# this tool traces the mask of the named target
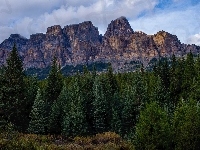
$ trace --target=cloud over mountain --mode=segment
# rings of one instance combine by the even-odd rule
[[[153,34],[159,30],[165,30],[172,33],[177,35],[181,40],[181,42],[187,42],[189,37],[196,34],[200,32],[199,30],[200,24],[197,22],[200,22],[198,15],[200,5],[198,1],[190,0],[186,1],[186,0],[130,0],[82,0],[83,1],[75,0],[62,0],[58,1],[52,0],[36,0],[32,1],[24,0],[13,1],[9,0],[3,0],[0,7],[0,43],[6,38],[8,38],[11,33],[18,33],[28,38],[30,34],[38,32],[46,33],[46,27],[58,24],[62,26],[78,23],[88,20],[93,22],[95,26],[97,26],[102,34],[106,32],[107,25],[110,21],[121,16],[126,16],[130,22],[131,25],[134,30],[142,30],[149,34]]]

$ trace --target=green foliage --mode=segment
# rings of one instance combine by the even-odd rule
[[[16,45],[15,44],[7,60],[7,66],[5,67],[5,71],[2,76],[1,85],[2,83],[1,90],[1,102],[4,106],[2,111],[7,121],[13,123],[18,130],[23,130],[27,120],[27,115],[23,113],[25,112],[27,108],[27,104],[25,100],[25,86],[23,69],[23,65],[17,51]]]
[[[50,133],[57,134],[61,134],[62,130],[63,117],[64,113],[64,112],[69,110],[69,94],[67,88],[66,83],[65,83],[59,96],[57,100],[55,101],[54,102],[51,108],[51,110],[49,114],[49,119],[48,130]]]
[[[167,114],[156,102],[152,102],[152,103],[146,105],[145,109],[141,111],[139,119],[139,121],[136,125],[135,138],[135,143],[136,149],[142,149],[147,150],[152,149],[150,150],[159,149],[161,150],[166,149],[170,149],[171,143],[172,133]]]
[[[102,133],[106,131],[109,127],[108,117],[110,112],[108,112],[109,108],[108,110],[109,105],[107,100],[105,96],[105,94],[102,83],[101,79],[98,77],[96,77],[95,80],[93,87],[94,99],[93,103],[94,115],[94,125],[95,133]]]
[[[175,149],[180,150],[185,149],[192,150],[196,150],[200,149],[200,107],[198,102],[194,100],[189,100],[188,102],[182,101],[181,101],[174,114],[173,127],[174,135],[174,139]]]
[[[69,96],[66,98],[68,98],[68,102],[64,109],[63,125],[63,129],[62,131],[64,135],[70,136],[83,135],[87,132],[87,128],[88,126],[86,120],[86,116],[84,110],[83,100],[81,94],[80,83],[78,79],[79,78],[75,78],[74,84],[72,86],[70,90]]]
[[[147,100],[147,89],[144,81],[142,78],[142,74],[137,72],[136,74],[135,72],[134,78],[131,85],[127,85],[125,88],[124,92],[122,94],[122,131],[122,135],[126,135],[127,136],[131,134],[132,134],[133,130],[139,116],[139,112],[142,107],[143,107]]]
[[[53,60],[51,69],[47,79],[47,85],[45,93],[46,100],[50,108],[53,103],[58,97],[62,89],[63,84],[62,80],[62,76],[60,71],[56,63],[56,58],[53,59]]]
[[[101,63],[89,64],[83,67],[83,65],[71,66],[66,66],[61,69],[56,64],[56,58],[53,59],[52,66],[43,70],[39,70],[40,72],[44,71],[48,75],[47,79],[38,81],[35,77],[25,76],[22,67],[23,65],[17,53],[15,45],[7,61],[7,66],[0,69],[0,125],[2,130],[8,130],[10,124],[19,131],[27,131],[27,127],[30,133],[43,134],[53,134],[55,138],[59,134],[70,137],[90,135],[97,134],[97,136],[88,142],[88,138],[77,138],[75,141],[78,148],[82,148],[80,143],[99,144],[108,141],[113,134],[106,133],[102,138],[96,133],[101,133],[111,131],[119,134],[124,138],[131,140],[135,137],[136,149],[199,149],[199,122],[200,118],[199,114],[200,84],[200,58],[194,59],[192,53],[187,55],[186,61],[184,58],[178,59],[173,55],[169,62],[165,57],[159,60],[153,59],[149,67],[152,68],[153,63],[157,63],[153,71],[147,71],[142,67],[140,72],[134,72],[114,74],[110,64]],[[47,139],[42,140],[46,145],[35,144],[33,141],[27,143],[22,140],[16,140],[12,141],[9,148],[14,147],[23,149],[27,146],[34,149],[64,149],[61,144],[58,148],[55,144],[45,143]],[[117,144],[112,142],[105,145],[101,145],[99,149],[107,149],[118,148]],[[65,71],[70,71],[66,73],[71,75],[76,73],[76,75],[65,77],[61,74]],[[67,147],[67,149],[73,148],[74,144],[70,143]],[[183,102],[178,105],[179,100],[183,98]],[[105,66],[109,68],[105,72]],[[169,124],[173,124],[173,129]],[[119,138],[114,139],[119,142]],[[29,70],[34,72],[34,69]],[[46,72],[50,70],[49,74]],[[193,99],[197,101],[189,100]]]
[[[45,103],[43,97],[42,97],[40,89],[38,89],[37,93],[36,98],[32,107],[32,109],[30,115],[31,120],[30,121],[28,131],[31,133],[40,134],[44,134],[45,132],[46,124],[47,122],[46,118]]]
[[[86,120],[88,124],[88,134],[93,134],[94,129],[93,122],[93,105],[94,97],[93,90],[92,90],[96,74],[95,76],[95,74],[91,74],[88,72],[85,73],[85,74],[80,77],[81,83],[80,81],[81,87],[81,96],[83,100],[84,110],[86,116]]]

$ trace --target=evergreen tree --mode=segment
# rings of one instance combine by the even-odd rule
[[[25,80],[25,88],[26,86],[25,93],[25,97],[27,108],[23,113],[24,114],[27,116],[29,116],[30,112],[31,112],[32,108],[33,105],[37,94],[38,86],[38,82],[36,78],[37,77],[26,77]],[[30,120],[29,118],[26,124],[26,127],[25,127],[27,130]]]
[[[63,121],[64,111],[67,111],[68,112],[70,108],[68,108],[69,106],[69,101],[68,103],[69,98],[68,97],[69,95],[66,84],[65,82],[64,85],[60,94],[56,102],[55,100],[51,108],[51,110],[49,114],[49,118],[48,131],[53,134],[61,134],[63,126],[62,128],[62,125]],[[64,110],[65,109],[67,110]]]
[[[196,74],[196,78],[200,77],[200,57],[199,54],[195,62],[195,68]]]
[[[196,150],[200,149],[200,107],[198,102],[194,100],[189,100],[188,102],[182,101],[177,108],[174,114],[173,126],[174,134],[174,139],[175,149],[180,150],[184,149],[191,150]]]
[[[143,107],[147,100],[147,88],[142,77],[141,73],[137,72],[136,72],[133,80],[132,85],[128,85],[126,88],[124,93],[123,94],[123,98],[122,121],[122,135],[127,136],[128,136],[133,133],[133,128],[136,123],[139,116],[139,112],[142,107]]]
[[[69,101],[69,105],[65,105],[64,111],[63,124],[63,128],[62,133],[66,135],[71,136],[85,135],[88,129],[88,126],[86,120],[86,116],[84,110],[83,100],[81,96],[81,91],[80,86],[79,77],[75,77],[73,84],[69,92],[70,93],[68,97]]]
[[[95,78],[96,77],[92,75],[88,72],[87,72],[82,76],[81,77],[81,90],[82,96],[81,96],[83,100],[84,104],[84,110],[86,117],[86,118],[88,125],[88,132],[92,134],[94,130],[93,119],[93,104],[92,106],[94,99],[93,91],[92,90]]]
[[[111,105],[112,111],[110,113],[112,114],[111,125],[111,131],[117,133],[117,134],[121,134],[122,126],[122,114],[121,109],[122,111],[122,106],[120,101],[120,97],[119,93],[116,92],[113,97]]]
[[[196,75],[195,79],[194,79],[192,84],[191,87],[191,92],[189,96],[192,100],[193,99],[200,101],[200,85],[199,87],[200,83],[200,58],[198,54],[198,57],[195,63],[195,69]]]
[[[188,99],[187,98],[189,95],[191,91],[191,87],[193,83],[194,79],[196,75],[194,63],[193,55],[190,51],[189,55],[188,53],[187,56],[186,60],[184,64],[183,82],[183,91],[182,96],[184,99]]]
[[[160,77],[162,83],[167,90],[170,86],[170,75],[169,66],[167,58],[163,58],[165,59],[159,61],[159,74],[158,74]]]
[[[110,120],[108,123],[108,117],[110,112],[108,112],[108,107],[109,107],[107,99],[106,99],[102,84],[102,83],[99,77],[97,76],[95,80],[93,88],[94,98],[93,104],[94,114],[94,125],[95,133],[101,133],[109,130],[107,130],[110,126]]]
[[[161,79],[158,76],[156,84],[154,86],[154,90],[153,94],[151,98],[151,101],[155,101],[159,103],[162,108],[165,108],[169,113],[173,113],[172,112],[174,108],[174,106],[172,102],[171,101],[169,88],[168,90],[162,83]]]
[[[15,127],[19,130],[24,130],[24,124],[26,124],[28,116],[25,115],[24,112],[27,108],[27,105],[25,99],[25,85],[24,78],[25,76],[23,70],[23,65],[17,51],[16,45],[15,44],[7,60],[7,65],[5,68],[5,72],[3,76],[4,80],[4,84],[1,88],[1,101],[2,101],[4,105],[4,109],[3,111],[8,122],[10,122],[15,125]]]
[[[49,108],[50,108],[54,101],[57,100],[58,96],[59,96],[62,89],[63,84],[62,80],[62,76],[60,71],[56,63],[56,60],[58,60],[54,57],[51,68],[50,72],[47,78],[47,85],[45,93],[46,97],[46,101],[48,102]]]
[[[139,119],[139,121],[136,125],[135,139],[135,143],[136,149],[142,149],[149,150],[147,149],[156,150],[160,150],[171,149],[172,135],[171,129],[168,118],[167,113],[155,102],[150,102],[152,103],[146,105],[145,109],[141,111]]]
[[[34,102],[30,115],[31,120],[30,121],[28,131],[31,133],[40,134],[44,134],[46,129],[46,116],[45,107],[45,103],[41,94],[41,93],[40,89],[38,89],[35,101]]]

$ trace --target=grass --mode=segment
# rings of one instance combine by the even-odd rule
[[[134,146],[132,144],[125,141],[117,134],[112,132],[107,132],[93,136],[87,137],[80,137],[70,138],[61,136],[43,135],[27,134],[23,134],[15,132],[11,133],[1,133],[0,136],[0,149],[3,150],[134,150]]]

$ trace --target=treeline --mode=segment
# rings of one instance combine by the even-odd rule
[[[199,105],[200,89],[200,57],[194,58],[191,52],[185,57],[177,59],[174,55],[169,60],[165,59],[156,64],[152,72],[146,72],[142,66],[140,70],[132,73],[114,74],[109,66],[107,72],[97,76],[95,69],[90,73],[85,67],[82,75],[78,73],[74,76],[68,77],[64,77],[56,63],[56,58],[53,59],[51,69],[46,80],[39,81],[33,77],[25,76],[23,69],[23,65],[18,55],[15,45],[7,61],[7,66],[1,69],[0,84],[0,102],[1,128],[5,128],[9,124],[16,130],[27,133],[64,135],[73,137],[80,136],[92,135],[109,131],[114,132],[133,142],[137,149],[200,149],[200,109]]]

